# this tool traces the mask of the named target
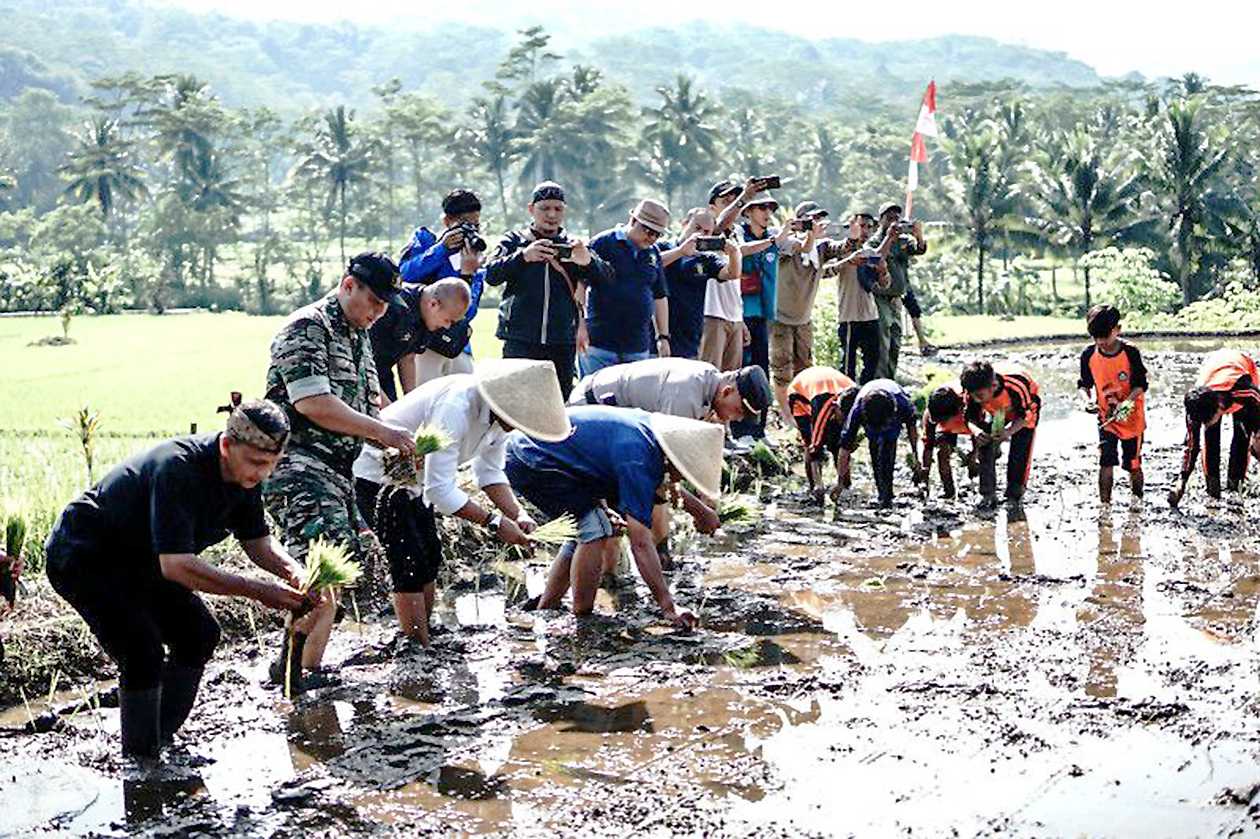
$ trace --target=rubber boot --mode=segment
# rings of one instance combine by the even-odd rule
[[[303,691],[302,668],[302,657],[307,635],[300,632],[286,632],[283,637],[280,653],[269,669],[271,683],[280,685],[284,694],[290,697],[296,696]],[[292,650],[290,655],[289,643],[292,638]]]
[[[159,755],[160,741],[160,715],[161,687],[142,690],[131,690],[121,689],[119,693],[120,725],[123,755],[131,757],[155,758]]]
[[[160,727],[164,745],[172,742],[175,734],[182,726],[191,712],[203,674],[203,668],[178,666],[168,664],[164,670],[160,711]]]

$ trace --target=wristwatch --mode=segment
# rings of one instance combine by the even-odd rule
[[[501,524],[503,517],[502,512],[496,512],[487,519],[486,526],[493,532],[497,532]]]
[[[662,334],[655,337],[658,344],[661,340],[668,341],[670,340],[670,336],[667,334]]]

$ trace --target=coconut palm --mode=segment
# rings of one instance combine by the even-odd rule
[[[643,110],[646,121],[641,142],[640,169],[648,180],[661,187],[668,201],[672,203],[678,191],[712,170],[717,156],[720,135],[716,123],[721,110],[694,87],[693,80],[680,74],[672,86],[656,88],[661,100],[660,106]]]
[[[148,194],[139,169],[131,163],[129,144],[120,137],[117,121],[106,118],[95,118],[85,124],[78,139],[78,148],[71,152],[69,160],[60,170],[68,182],[66,192],[76,197],[80,203],[97,202],[103,218],[108,219],[118,198],[133,201]]]
[[[465,150],[495,178],[505,223],[509,217],[506,201],[506,177],[518,154],[514,130],[508,122],[506,98],[502,93],[488,98],[475,98],[469,117],[469,124],[458,133],[457,143],[460,148]]]
[[[313,143],[305,148],[295,168],[295,173],[310,180],[323,183],[327,192],[326,209],[331,211],[335,207],[337,211],[339,242],[342,265],[346,263],[345,241],[348,215],[347,195],[350,190],[370,181],[371,144],[357,140],[353,112],[340,105],[324,113],[322,123],[318,126]]]
[[[1152,245],[1159,236],[1158,219],[1142,212],[1143,178],[1134,161],[1121,153],[1111,152],[1083,130],[1079,129],[1061,138],[1054,159],[1033,162],[1029,168],[1029,184],[1024,193],[1034,213],[1027,223],[1050,243],[1081,259],[1096,249],[1129,244]],[[1085,304],[1087,310],[1092,304],[1089,262],[1084,261]]]

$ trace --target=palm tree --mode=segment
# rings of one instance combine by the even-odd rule
[[[985,309],[984,278],[984,261],[995,236],[1002,231],[1011,215],[1017,199],[1016,184],[1011,181],[1010,170],[1002,166],[999,129],[988,120],[972,127],[964,126],[955,136],[942,138],[942,144],[948,151],[953,169],[944,181],[945,190],[959,224],[965,229],[968,242],[977,251],[977,270],[976,303],[978,312],[983,313]]]
[[[474,98],[468,125],[459,135],[459,146],[463,148],[495,178],[505,223],[509,217],[507,208],[505,183],[507,173],[518,154],[514,130],[508,123],[506,98],[502,93],[489,98]]]
[[[356,141],[353,112],[348,112],[343,104],[324,113],[322,124],[317,128],[314,142],[305,149],[295,168],[296,173],[311,180],[324,182],[327,192],[326,209],[337,208],[340,252],[342,264],[346,263],[345,239],[347,226],[347,194],[351,189],[370,180],[369,171],[372,153],[370,144]]]
[[[1169,101],[1166,110],[1166,120],[1158,136],[1158,148],[1149,173],[1153,191],[1164,200],[1171,244],[1169,259],[1182,291],[1184,305],[1192,302],[1202,290],[1203,257],[1209,245],[1209,238],[1227,235],[1226,216],[1236,208],[1237,200],[1219,188],[1219,180],[1231,156],[1230,149],[1213,140],[1198,118],[1204,100],[1199,96]]]
[[[452,143],[453,131],[449,128],[450,118],[441,105],[429,97],[409,93],[398,97],[387,110],[387,119],[391,129],[404,145],[410,165],[414,201],[413,216],[418,220],[424,217],[424,209],[432,199],[437,186],[432,182],[431,173],[435,154],[445,154]]]
[[[692,79],[680,74],[676,78],[673,86],[656,88],[662,100],[658,107],[644,109],[646,124],[642,135],[640,167],[649,179],[662,187],[671,203],[677,190],[693,182],[712,169],[717,156],[720,135],[715,123],[721,111],[704,94],[695,90]]]
[[[534,182],[557,179],[558,159],[574,136],[570,123],[572,119],[572,103],[568,93],[567,83],[561,79],[553,78],[530,84],[517,102],[518,110],[514,133],[516,153],[525,160],[520,175],[522,185],[527,186]]]
[[[1050,243],[1082,259],[1093,250],[1133,243],[1152,244],[1158,235],[1158,219],[1139,214],[1143,185],[1142,175],[1129,160],[1116,153],[1108,153],[1104,145],[1079,128],[1061,139],[1054,160],[1035,162],[1030,166],[1030,183],[1025,193],[1035,215],[1027,222]],[[1085,308],[1091,307],[1090,267],[1087,259],[1084,264]]]
[[[805,151],[805,161],[812,174],[812,188],[818,196],[834,196],[839,190],[844,159],[836,129],[827,123],[820,121],[811,125],[807,137],[807,145]]]
[[[97,202],[103,218],[107,221],[118,197],[131,201],[148,194],[140,170],[130,162],[130,147],[120,138],[117,121],[104,117],[91,120],[85,124],[79,138],[79,147],[70,154],[68,163],[61,167],[61,172],[69,181],[65,191],[75,196],[80,203]]]

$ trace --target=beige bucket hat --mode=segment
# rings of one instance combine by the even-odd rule
[[[478,362],[475,373],[479,392],[495,414],[530,437],[549,442],[556,442],[566,439],[572,432],[554,368],[551,362],[521,359],[500,359]]]
[[[698,491],[709,498],[716,499],[720,494],[724,432],[722,425],[653,412],[650,416],[651,427],[668,460]]]

